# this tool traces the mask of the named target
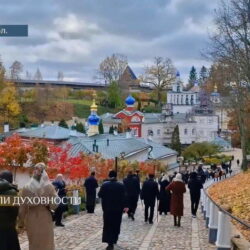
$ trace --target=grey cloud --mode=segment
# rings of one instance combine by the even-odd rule
[[[180,65],[180,62],[192,62],[203,63],[200,52],[206,45],[207,34],[201,30],[206,30],[209,25],[212,14],[218,0],[203,1],[199,0],[103,0],[69,0],[59,1],[49,0],[37,1],[29,0],[17,1],[1,0],[0,8],[5,10],[1,14],[1,22],[6,24],[17,23],[27,23],[30,27],[30,38],[12,38],[6,39],[0,38],[0,54],[4,55],[2,59],[9,63],[17,59],[21,60],[29,71],[36,71],[37,65],[41,67],[44,77],[55,78],[58,70],[63,70],[65,75],[82,80],[91,79],[101,60],[112,53],[117,52],[127,55],[130,63],[135,65],[135,72],[141,73],[144,64],[153,60],[154,56],[172,57],[173,62]],[[73,15],[81,25],[73,31],[64,29],[63,24],[60,29],[55,20],[65,20],[65,25],[70,24],[67,20],[68,15]],[[188,65],[181,68],[186,75],[192,65]],[[195,27],[186,28],[188,19]]]

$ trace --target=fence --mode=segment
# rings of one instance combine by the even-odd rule
[[[201,197],[201,208],[207,228],[209,229],[209,243],[215,244],[217,246],[217,250],[231,250],[231,220],[234,220],[244,226],[248,229],[250,229],[250,224],[247,223],[234,216],[230,213],[221,207],[214,201],[212,199],[207,192],[207,188],[217,183],[213,179],[206,182],[204,186],[204,190],[202,190]]]

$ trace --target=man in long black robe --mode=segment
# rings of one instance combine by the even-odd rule
[[[125,188],[123,184],[118,182],[116,178],[117,176],[116,171],[110,171],[109,176],[109,180],[104,182],[98,194],[98,196],[102,199],[103,219],[103,232],[102,241],[108,244],[107,250],[111,250],[114,249],[114,244],[116,244],[120,233],[120,229],[121,225],[123,211],[127,212],[128,210],[126,202]]]
[[[123,182],[125,186],[125,191],[126,191],[129,208],[128,215],[133,221],[134,219],[134,215],[136,210],[140,192],[140,186],[139,179],[135,176],[133,174],[131,170],[128,175],[123,181]]]
[[[154,174],[149,174],[149,179],[144,182],[142,187],[141,194],[141,199],[144,200],[145,208],[145,222],[149,221],[150,224],[153,224],[154,211],[155,203],[156,199],[159,200],[159,190],[158,185],[155,181],[154,178]],[[148,217],[149,208],[150,210],[150,214]]]
[[[88,213],[94,213],[95,206],[96,202],[96,190],[98,187],[98,183],[95,177],[95,172],[92,172],[90,177],[88,177],[85,181],[84,186],[86,190],[86,208]]]

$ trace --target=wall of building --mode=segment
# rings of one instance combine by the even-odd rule
[[[173,112],[174,114],[179,113],[190,113],[192,110],[193,106],[189,105],[173,105],[172,108],[173,108]]]
[[[169,165],[177,162],[177,155],[172,155],[174,156],[170,156],[159,160],[163,165],[168,166]]]
[[[149,136],[149,131],[152,131],[153,133],[153,135],[151,135],[152,141],[157,142],[155,143],[163,144],[164,142],[164,123],[147,124],[143,123],[142,126],[142,136],[140,137],[147,139]]]
[[[200,142],[207,141],[209,142],[214,140],[217,134],[219,125],[218,122],[218,116],[214,115],[212,116],[193,116],[193,120],[194,122],[181,123],[179,124],[180,136],[180,140],[182,144],[190,144],[194,142]]]
[[[148,160],[148,149],[147,149],[145,150],[144,150],[140,152],[129,157],[126,157],[126,160],[128,160],[132,162],[135,161],[143,162],[147,160]]]

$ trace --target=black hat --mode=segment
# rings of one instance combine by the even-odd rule
[[[13,176],[12,172],[5,170],[4,172],[3,170],[0,174],[0,179],[3,179],[9,182],[10,183],[14,182],[13,181]]]
[[[117,175],[116,171],[112,170],[109,172],[109,177],[112,178],[116,178],[117,176]]]

